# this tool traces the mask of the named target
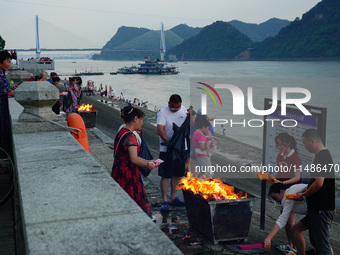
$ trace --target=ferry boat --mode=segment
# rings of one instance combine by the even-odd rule
[[[160,75],[167,74],[178,74],[178,72],[177,67],[173,66],[174,65],[168,66],[167,67],[167,63],[161,62],[158,60],[151,61],[149,57],[145,57],[144,59],[144,63],[140,63],[139,65],[138,72],[140,74],[162,74]]]
[[[138,67],[134,65],[130,66],[132,67],[128,67],[126,66],[118,69],[117,73],[120,74],[137,74],[138,72]]]
[[[179,73],[176,66],[172,65],[168,67],[166,61],[164,61],[164,58],[166,51],[164,32],[164,27],[162,22],[161,24],[161,31],[160,52],[160,59],[154,60],[150,60],[150,58],[148,57],[144,57],[144,63],[139,63],[137,68],[134,64],[130,67],[127,67],[119,68],[118,71],[119,74],[156,74],[160,75],[167,74],[177,74]],[[172,55],[171,54],[172,60],[172,62],[177,62],[176,56]]]
[[[177,67],[173,66],[174,65],[168,66],[167,67],[167,63],[162,62],[157,59],[158,60],[150,60],[149,56],[144,58],[144,63],[139,63],[138,66],[133,65],[130,67],[125,67],[127,66],[118,69],[118,73],[121,74],[156,74],[160,75],[167,74],[178,74],[178,72]]]

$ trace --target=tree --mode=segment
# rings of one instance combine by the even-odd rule
[[[3,40],[3,39],[0,35],[0,50],[3,50],[5,46],[5,40]]]

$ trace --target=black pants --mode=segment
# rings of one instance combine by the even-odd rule
[[[0,122],[0,147],[7,152],[5,153],[1,150],[0,151],[0,159],[4,159],[9,157],[5,154],[8,153],[11,158],[13,161],[13,153],[12,138],[12,134],[10,116],[9,111],[8,98],[7,94],[5,95],[0,95],[0,117],[1,115]]]

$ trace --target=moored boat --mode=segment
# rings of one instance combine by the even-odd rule
[[[90,72],[84,71],[86,72],[76,73],[75,76],[87,76],[100,75],[104,75],[104,73],[102,72]]]
[[[130,66],[132,67],[127,67],[127,66],[120,68],[119,68],[117,73],[122,74],[137,74],[138,72],[138,67],[134,65]]]
[[[159,75],[168,74],[178,74],[178,72],[177,67],[173,66],[174,65],[168,66],[167,67],[167,63],[161,62],[158,60],[150,60],[148,56],[144,58],[144,63],[139,63],[138,66],[133,65],[130,67],[125,67],[127,66],[118,69],[118,73],[121,74],[155,74]]]
[[[139,65],[138,72],[140,74],[162,74],[160,75],[167,74],[178,74],[178,72],[177,67],[173,66],[174,65],[168,66],[167,67],[167,63],[161,62],[158,60],[153,61],[148,58],[150,57],[145,57],[144,59],[144,63],[140,63]]]
[[[169,54],[169,56],[167,62],[178,62],[178,58],[177,60],[176,55],[172,54]]]
[[[164,61],[164,57],[166,52],[164,29],[163,23],[161,23],[161,33],[160,54],[160,59],[154,60],[150,60],[150,58],[148,57],[144,57],[144,63],[139,63],[137,68],[136,66],[135,66],[119,68],[117,73],[124,74],[156,74],[160,75],[167,74],[178,74],[179,72],[176,66],[172,65],[168,67],[166,61]],[[178,62],[175,55],[171,54],[169,56],[169,62]]]

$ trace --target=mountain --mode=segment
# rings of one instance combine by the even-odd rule
[[[153,31],[151,30],[146,33],[132,39],[118,46],[113,48],[115,50],[128,50],[133,49],[137,51],[155,51],[155,50],[159,52],[160,48],[160,39],[161,31]],[[169,48],[181,43],[184,39],[182,38],[170,30],[169,30],[164,32],[164,33],[166,40],[166,47]]]
[[[262,59],[331,59],[340,58],[340,0],[323,0],[302,16],[301,20],[298,18],[289,25],[281,30],[275,37],[269,38],[260,43],[255,44],[251,53],[251,59],[261,60]]]
[[[93,57],[93,59],[116,60],[140,60],[149,55],[152,59],[156,59],[160,57],[160,39],[161,31],[150,30],[145,28],[120,27],[117,32],[103,48],[100,54]],[[164,32],[166,43],[166,48],[168,49],[183,42],[183,40],[196,34],[201,30],[198,28],[192,28],[186,25],[179,25]]]
[[[106,44],[99,55],[95,55],[92,59],[115,60],[139,60],[144,58],[144,56],[149,56],[153,59],[159,58],[160,42],[160,31],[149,30],[145,28],[127,27],[124,26],[119,28],[117,32]],[[265,22],[258,25],[256,24],[250,24],[235,20],[230,22],[229,23],[238,30],[248,36],[254,41],[260,41],[267,37],[277,34],[280,29],[290,22],[273,18]],[[181,24],[174,27],[169,30],[165,31],[165,36],[167,52],[172,48],[193,37],[200,33],[204,29],[196,27],[197,28],[190,27],[185,24]],[[212,56],[214,60],[217,56]],[[233,31],[236,32],[235,28]],[[203,57],[207,58],[208,56]]]
[[[238,55],[252,45],[252,41],[250,38],[243,34],[227,22],[218,21],[203,28],[201,32],[194,36],[186,40],[181,44],[174,47],[168,50],[168,54],[174,54],[178,56],[184,56],[184,60],[229,60],[237,58]]]
[[[123,26],[119,28],[117,32],[106,44],[103,48],[104,49],[112,49],[116,47],[133,39],[134,38],[144,34],[150,31],[150,30],[145,28],[127,27]]]
[[[183,24],[177,26],[166,32],[167,54],[174,54],[187,60],[232,60],[236,59],[265,60],[324,59],[340,59],[340,0],[323,0],[303,15],[301,19],[297,18],[292,22],[281,20],[274,18],[258,25],[245,23],[235,20],[228,23],[219,21],[203,28],[191,28]],[[123,27],[104,47],[98,58],[103,59],[141,59],[147,55],[157,59],[159,55],[159,32],[145,29]]]
[[[118,29],[118,30],[116,34],[110,39],[102,49],[101,53],[93,56],[94,61],[95,60],[110,60],[129,59],[128,56],[124,56],[125,51],[113,50],[115,49],[121,45],[126,43],[135,38],[147,33],[152,30],[144,28],[129,27],[123,26]],[[117,53],[123,56],[116,57]]]
[[[198,27],[194,28],[190,27],[185,24],[181,24],[171,29],[170,30],[179,36],[184,39],[184,40],[196,35],[197,34],[203,29]]]
[[[229,23],[241,32],[246,35],[255,42],[259,42],[262,41],[268,37],[271,37],[277,35],[280,30],[284,27],[290,24],[291,22],[287,20],[283,20],[275,18],[271,18],[273,19],[270,19],[265,22],[258,24],[252,24],[246,23],[236,20],[230,21]]]

